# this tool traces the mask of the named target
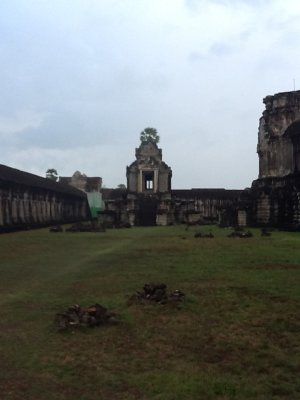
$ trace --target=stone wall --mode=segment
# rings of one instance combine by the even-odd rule
[[[286,177],[270,178],[259,179],[253,182],[251,193],[253,199],[252,204],[252,209],[250,215],[251,222],[255,225],[267,225],[281,228],[294,229],[300,227],[300,179],[295,175],[291,175]]]
[[[87,202],[86,195],[80,191],[70,187],[66,187],[49,179],[47,179],[2,165],[0,165],[0,231],[35,227],[67,222],[83,220],[89,218],[89,212]]]
[[[171,190],[173,207],[174,223],[192,223],[198,221],[212,223],[216,223],[220,222],[221,215],[227,212],[228,223],[234,225],[238,223],[237,212],[237,208],[240,196],[243,191],[239,190],[213,189],[193,189],[189,190]]]
[[[201,223],[219,223],[222,216],[223,221],[226,213],[226,224],[235,225],[238,223],[238,205],[242,190],[208,189],[173,190],[169,193],[151,194],[152,201],[150,201],[150,197],[144,194],[134,194],[125,190],[115,189],[102,189],[102,192],[106,211],[115,215],[116,224],[130,223],[132,225],[146,225],[151,222],[156,221],[156,225],[185,224],[200,222]],[[244,225],[245,217],[242,222]]]

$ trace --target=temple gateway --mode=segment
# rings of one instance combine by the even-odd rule
[[[237,203],[242,190],[208,189],[172,190],[172,169],[163,161],[162,152],[155,140],[149,138],[142,141],[139,147],[135,151],[135,160],[126,168],[127,189],[101,189],[105,208],[101,214],[104,221],[119,225],[128,224],[135,226],[168,225],[178,223],[216,223],[222,221],[225,215],[234,224],[238,223],[239,214],[237,210]],[[245,222],[240,218],[240,224]]]

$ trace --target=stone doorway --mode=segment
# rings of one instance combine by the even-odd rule
[[[300,122],[296,121],[290,125],[286,131],[286,136],[289,137],[292,143],[293,149],[293,165],[292,172],[296,173],[300,173]]]
[[[156,196],[148,196],[144,195],[146,196],[139,196],[139,204],[138,221],[138,225],[143,226],[155,226],[156,224],[156,220],[158,204],[158,200]]]

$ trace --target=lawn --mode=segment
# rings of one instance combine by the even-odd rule
[[[215,238],[194,238],[194,234],[199,228],[192,227],[187,232],[183,226],[109,230],[103,233],[51,233],[44,229],[0,235],[0,398],[6,400],[140,400],[257,399],[300,399],[300,233],[273,232],[271,237],[260,237],[259,230],[252,230],[254,238],[227,238],[228,230],[215,227],[201,227],[203,232],[213,231]],[[119,323],[91,328],[58,331],[53,322],[56,313],[75,303],[88,306],[97,302],[119,315]],[[178,307],[168,304],[128,305],[128,298],[148,282],[164,282],[170,290],[181,289],[187,298]]]

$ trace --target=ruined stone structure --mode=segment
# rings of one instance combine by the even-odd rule
[[[83,220],[89,218],[89,212],[86,195],[82,192],[70,186],[59,184],[54,181],[47,179],[0,164],[0,231],[20,229],[48,225],[52,224]]]
[[[87,196],[93,216],[114,226],[123,225],[165,225],[179,223],[193,224],[198,222],[219,223],[226,225],[266,225],[291,229],[300,229],[300,91],[275,94],[264,99],[265,109],[260,119],[257,150],[259,158],[259,178],[253,182],[250,190],[205,189],[175,190],[171,188],[172,170],[162,159],[162,150],[157,146],[158,136],[145,136],[135,152],[136,159],[126,168],[127,189],[110,189],[102,188],[102,179],[98,177],[90,178],[77,171],[70,177],[61,177],[59,183],[1,165],[0,166],[0,230],[28,226],[33,226],[84,219],[91,215],[87,207]]]
[[[158,148],[157,143],[151,140],[147,142],[142,142],[140,146],[136,150],[136,159],[127,169],[127,187],[128,191],[127,198],[127,208],[130,225],[166,225],[171,222],[170,216],[171,200],[171,183],[172,173],[171,169],[166,163],[162,161],[162,150]]]
[[[75,173],[71,176],[73,177],[59,177],[59,182],[63,184],[67,184],[85,192],[100,192],[102,184],[102,178],[100,177],[88,177],[84,174],[80,173],[79,171],[75,171]]]
[[[126,169],[127,183],[127,189],[101,189],[105,206],[104,214],[113,225],[124,224],[148,226],[153,225],[165,225],[178,223],[219,222],[225,218],[229,224],[238,224],[238,218],[237,203],[242,190],[208,189],[173,190],[171,186],[172,170],[162,159],[162,151],[152,139],[142,142],[135,152],[136,160]]]
[[[257,150],[259,158],[259,179],[253,182],[250,197],[250,218],[254,224],[263,225],[268,225],[284,227],[294,227],[300,224],[300,91],[277,93],[273,96],[268,96],[264,99],[265,109],[259,123],[258,144]]]
[[[136,150],[136,159],[127,169],[127,187],[129,192],[134,193],[152,194],[163,193],[170,193],[172,172],[170,167],[166,163],[162,161],[162,150],[158,148],[157,144],[153,141],[149,141],[147,142],[143,142]]]
[[[102,194],[100,193],[102,185],[102,177],[88,177],[84,174],[80,173],[79,171],[75,171],[72,177],[59,177],[59,182],[73,187],[86,193],[90,209],[91,217],[96,220],[98,216],[98,212],[103,210]]]

